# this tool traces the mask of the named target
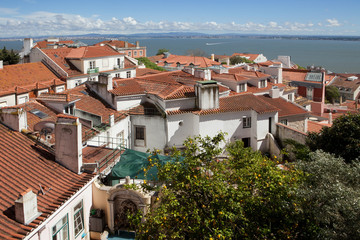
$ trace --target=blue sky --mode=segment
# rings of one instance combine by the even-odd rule
[[[0,37],[5,37],[51,35],[62,35],[96,33],[105,34],[109,33],[118,34],[124,34],[154,32],[169,32],[178,31],[212,33],[269,34],[328,35],[351,35],[360,36],[360,0],[345,0],[341,1],[327,0],[300,1],[292,0],[285,1],[279,0],[273,1],[265,0],[249,1],[191,0],[174,1],[140,0],[129,1],[113,0],[98,1],[68,0],[55,1],[31,0],[0,0]]]

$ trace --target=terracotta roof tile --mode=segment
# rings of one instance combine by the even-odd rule
[[[203,110],[199,110],[193,109],[183,110],[167,111],[167,114],[172,115],[186,113],[191,113],[199,115],[216,114],[227,112],[235,112],[242,111],[253,110],[260,114],[270,112],[277,112],[279,109],[263,100],[257,96],[250,94],[240,94],[242,95],[236,94],[238,95],[232,95],[227,97],[223,97],[219,99],[219,108],[213,109]]]
[[[265,95],[258,96],[266,102],[270,104],[279,109],[278,114],[279,117],[283,117],[297,115],[306,114],[310,113],[308,111],[290,102],[289,102],[282,98],[272,98],[267,94]]]
[[[319,132],[321,131],[323,127],[331,127],[331,124],[316,122],[309,120],[308,123],[308,132]]]
[[[106,45],[104,46],[88,46],[76,48],[71,48],[71,50],[66,57],[66,58],[71,59],[73,58],[78,59],[92,58],[110,56],[121,55],[125,55],[122,53],[120,53],[116,51],[110,47]]]
[[[29,63],[4,66],[4,68],[0,70],[0,94],[8,94],[16,91],[19,93],[24,92],[28,92],[37,89],[41,89],[48,88],[55,85],[63,85],[66,83],[62,81],[47,68],[44,64],[40,62],[34,63]]]
[[[0,205],[0,237],[3,239],[21,239],[35,228],[51,214],[57,209],[69,198],[90,181],[95,175],[84,173],[80,174],[74,173],[54,161],[54,154],[32,141],[21,133],[12,131],[0,124],[0,133],[1,137],[0,142],[0,176],[0,183],[2,190]],[[26,226],[16,221],[14,208],[15,200],[19,198],[19,194],[30,188],[36,193],[40,190],[39,185],[46,191],[46,195],[38,194],[37,198],[38,204],[38,210],[43,214]]]
[[[155,69],[141,68],[137,68],[136,71],[136,76],[139,77],[149,75],[160,73],[163,71],[153,70]]]
[[[172,55],[172,53],[169,57],[165,58],[164,59],[164,55],[155,56],[153,57],[149,57],[149,60],[153,62],[157,63],[158,66],[164,66],[166,61],[167,63],[171,63],[172,64],[168,67],[177,67],[177,63],[184,64],[182,65],[188,66],[191,64],[201,68],[205,68],[210,67],[216,65],[220,65],[220,63],[205,57],[190,56],[176,55]]]
[[[72,44],[75,42],[71,40],[59,41],[49,41],[46,40],[37,42],[36,43],[34,47],[37,47],[41,49],[42,49],[50,47],[52,47],[52,45],[63,45]]]

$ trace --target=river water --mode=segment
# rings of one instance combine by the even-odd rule
[[[183,55],[190,49],[199,49],[204,51],[209,55],[213,53],[220,55],[230,55],[235,52],[244,53],[262,53],[270,60],[275,58],[279,55],[287,55],[291,56],[292,61],[304,67],[312,65],[321,66],[331,71],[341,73],[345,72],[354,73],[360,73],[360,41],[321,40],[301,40],[279,39],[255,39],[247,38],[213,39],[204,38],[202,39],[191,39],[173,38],[165,39],[139,39],[141,46],[147,46],[147,56],[155,55],[158,49],[163,48],[169,49],[172,54]],[[21,50],[22,46],[22,41],[0,41],[0,48],[6,47],[8,49],[12,49]],[[82,39],[83,43],[93,44],[103,40],[93,39]],[[127,41],[134,43],[135,40],[132,39]],[[120,39],[126,41],[128,39]]]

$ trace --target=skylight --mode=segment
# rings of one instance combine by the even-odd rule
[[[86,91],[82,90],[83,91],[79,91],[85,95],[89,95],[88,94]]]
[[[48,117],[49,116],[45,113],[37,109],[32,109],[34,110],[30,110],[30,114],[31,113],[37,116],[41,119]]]

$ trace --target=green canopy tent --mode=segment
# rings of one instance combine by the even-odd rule
[[[175,159],[169,156],[160,155],[158,154],[154,155],[129,149],[126,149],[122,155],[121,154],[120,160],[113,168],[108,178],[110,180],[115,180],[123,178],[129,176],[133,179],[154,180],[158,180],[157,175],[158,171],[157,166],[151,167],[147,172],[146,177],[144,174],[144,169],[148,167],[150,163],[148,159],[149,157],[158,159],[160,164],[165,164],[169,162],[175,161]],[[181,162],[183,159],[183,157],[180,157]]]

